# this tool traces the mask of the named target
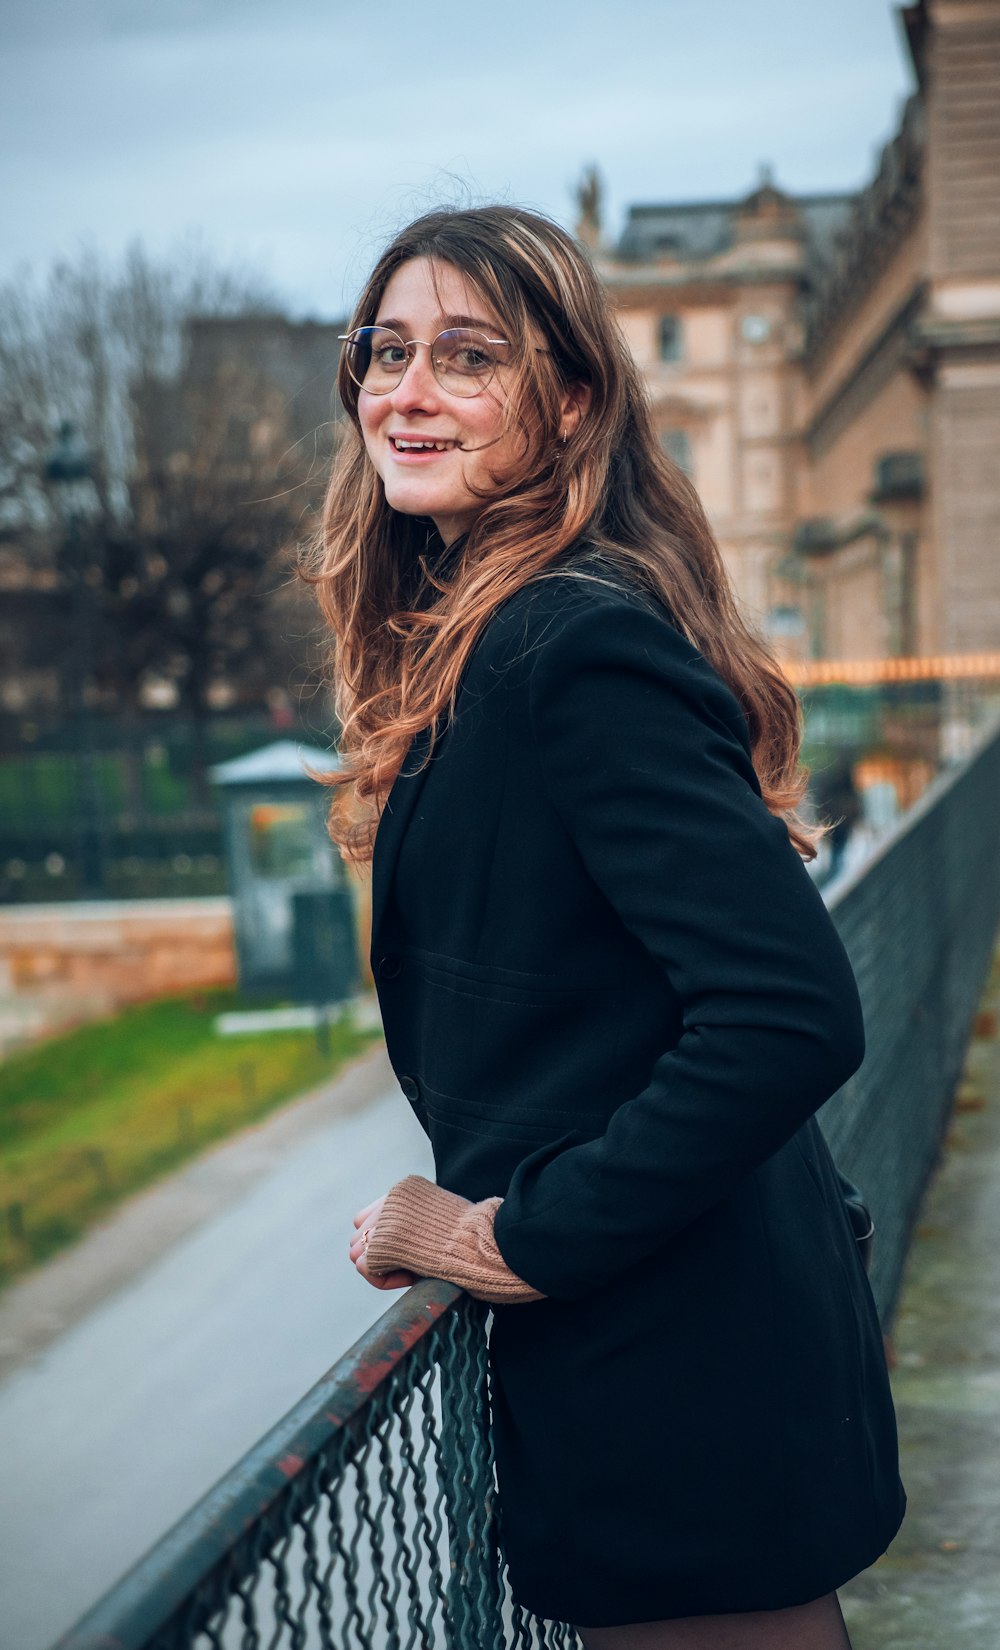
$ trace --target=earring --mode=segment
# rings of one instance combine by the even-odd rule
[[[565,446],[568,441],[568,434],[564,431],[560,436],[561,445]]]

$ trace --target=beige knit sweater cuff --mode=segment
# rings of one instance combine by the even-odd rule
[[[365,1248],[367,1270],[377,1274],[400,1268],[455,1283],[479,1300],[501,1303],[516,1303],[546,1298],[507,1268],[493,1236],[493,1220],[502,1199],[496,1196],[475,1204],[417,1175],[410,1175],[390,1188]]]

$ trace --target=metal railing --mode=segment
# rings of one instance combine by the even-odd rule
[[[569,1628],[530,1616],[514,1603],[504,1580],[490,1427],[486,1322],[489,1309],[443,1281],[425,1280],[412,1287],[254,1449],[249,1452],[59,1644],[59,1650],[265,1650],[340,1650],[429,1650],[432,1645],[464,1650],[574,1650],[580,1642]]]
[[[572,1628],[533,1617],[513,1603],[506,1580],[489,1419],[488,1309],[448,1284],[425,1280],[408,1291],[269,1435],[235,1467],[56,1648],[62,1650],[430,1650],[579,1650]],[[1000,730],[994,731],[961,766],[941,775],[865,866],[830,888],[829,905],[858,977],[866,1014],[867,1054],[861,1070],[823,1109],[819,1118],[837,1159],[872,1204],[877,1228],[871,1282],[885,1323],[895,1305],[916,1210],[938,1151],[1000,922]]]
[[[94,715],[88,729],[89,749],[82,749],[77,724],[66,715],[14,716],[0,712],[0,904],[55,902],[97,894],[104,898],[188,897],[226,892],[222,822],[218,796],[207,777],[210,767],[283,737],[327,748],[331,729],[322,723],[323,700],[301,702],[290,725],[276,724],[266,713],[214,712],[201,723],[179,713],[147,711],[136,715]],[[98,888],[85,889],[84,860],[97,842]]]
[[[1000,729],[994,724],[963,763],[939,775],[865,863],[825,891],[828,907],[851,959],[864,1007],[867,1051],[860,1071],[820,1110],[819,1119],[838,1165],[863,1188],[877,1224],[870,1281],[885,1324],[896,1304],[915,1214],[939,1149],[1000,925]]]

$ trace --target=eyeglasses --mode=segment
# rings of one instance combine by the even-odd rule
[[[378,326],[365,326],[339,338],[345,345],[346,364],[351,377],[360,388],[373,395],[389,394],[399,384],[415,355],[418,343],[429,349],[432,369],[437,382],[450,394],[467,397],[476,396],[488,387],[498,367],[508,362],[510,346],[508,340],[490,338],[474,329],[459,327],[443,330],[429,343],[416,339],[406,342],[393,330]]]

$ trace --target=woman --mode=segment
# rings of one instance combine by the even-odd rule
[[[696,493],[658,446],[638,375],[587,257],[554,223],[510,207],[428,214],[399,235],[374,268],[345,341],[339,387],[350,421],[328,495],[316,587],[332,632],[344,758],[330,820],[343,853],[373,862],[373,960],[390,1056],[402,1088],[433,1144],[438,1185],[411,1175],[357,1213],[350,1257],[380,1289],[440,1275],[494,1304],[491,1355],[498,1482],[512,1590],[525,1609],[575,1625],[588,1650],[691,1647],[831,1650],[849,1644],[834,1589],[885,1551],[905,1506],[880,1329],[835,1170],[813,1113],[860,1066],[865,1042],[856,987],[843,947],[801,860],[816,850],[794,807],[803,794],[797,702],[763,643],[742,621]]]

